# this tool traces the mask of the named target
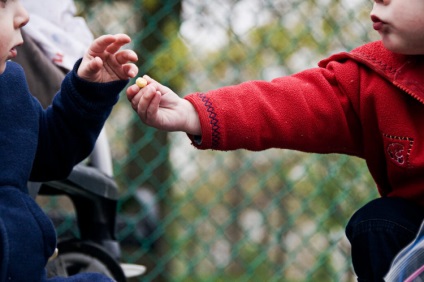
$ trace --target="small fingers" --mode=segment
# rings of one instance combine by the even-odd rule
[[[134,78],[137,75],[138,71],[138,67],[134,64],[131,63],[123,65],[123,70],[128,77],[130,78]]]
[[[90,51],[96,54],[104,52],[108,46],[114,42],[115,42],[116,39],[111,35],[103,35],[94,40],[90,47]]]
[[[96,53],[97,54],[102,53],[106,51],[113,54],[117,52],[122,46],[131,42],[131,38],[128,35],[124,34],[118,34],[116,35],[103,35],[94,40],[91,46],[90,47],[90,51],[95,54],[92,54],[94,57]]]
[[[78,70],[78,74],[80,77],[89,81],[97,81],[92,78],[95,77],[97,73],[103,66],[103,61],[100,57],[95,57],[91,60],[87,60],[89,61],[85,63],[85,67],[81,67]],[[81,64],[81,66],[84,64],[84,58]]]
[[[144,75],[143,78],[146,79],[148,85],[151,85],[149,84],[155,85],[156,90],[159,92],[163,95],[166,93],[171,92],[171,90],[167,87],[163,85],[147,75]]]
[[[135,84],[127,88],[127,97],[130,102],[132,107],[137,113],[140,117],[143,122],[148,123],[146,122],[153,117],[151,116],[156,114],[159,106],[160,100],[160,93],[158,92],[152,87],[140,90],[140,88]]]
[[[132,100],[140,90],[140,88],[134,84],[134,85],[129,86],[126,91],[127,97],[127,99],[131,102]]]
[[[112,54],[116,53],[121,47],[131,42],[131,38],[128,35],[124,34],[117,34],[113,36],[115,39],[116,40],[107,46],[106,51]]]
[[[161,93],[157,91],[150,91],[146,93],[140,98],[139,106],[137,111],[142,120],[148,125],[150,125],[155,126],[155,122],[158,111],[161,98]]]
[[[117,52],[115,55],[116,61],[120,64],[124,64],[128,62],[136,62],[138,61],[138,57],[136,53],[132,50],[124,50]]]

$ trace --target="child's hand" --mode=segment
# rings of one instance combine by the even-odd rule
[[[147,85],[141,89],[137,84],[135,84],[127,88],[127,98],[131,103],[132,107],[137,113],[141,120],[146,124],[155,128],[168,131],[182,131],[190,134],[197,135],[201,134],[200,122],[196,111],[192,104],[188,101],[179,97],[176,93],[146,75],[142,77],[147,80]]]
[[[86,54],[84,56],[78,70],[78,76],[90,82],[99,82],[103,83],[118,80],[124,80],[135,77],[138,72],[137,66],[132,63],[138,60],[136,53],[131,50],[120,50],[121,47],[127,44],[131,41],[130,37],[124,34],[117,34],[115,35],[104,35],[94,40]]]

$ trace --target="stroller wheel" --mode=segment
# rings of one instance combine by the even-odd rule
[[[81,241],[66,241],[58,244],[59,253],[57,257],[48,263],[46,268],[48,277],[68,277],[76,274],[89,272],[100,273],[112,278],[118,282],[125,282],[126,278],[120,264],[113,258],[101,247],[94,243]]]

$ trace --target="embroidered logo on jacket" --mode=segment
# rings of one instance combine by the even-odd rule
[[[403,167],[411,167],[409,160],[410,158],[410,154],[413,144],[413,138],[394,136],[383,134],[385,138],[385,147],[386,153],[388,157],[392,162],[398,166]]]
[[[403,145],[399,143],[390,143],[387,148],[387,152],[389,156],[393,161],[399,165],[403,166],[404,165],[406,161],[406,157],[404,155],[405,149]]]

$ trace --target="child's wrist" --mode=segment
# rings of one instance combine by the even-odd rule
[[[192,135],[199,136],[201,135],[201,129],[199,116],[195,108],[189,101],[185,100],[183,100],[186,105],[185,109],[186,113],[186,120],[185,127],[183,131],[187,133]]]

